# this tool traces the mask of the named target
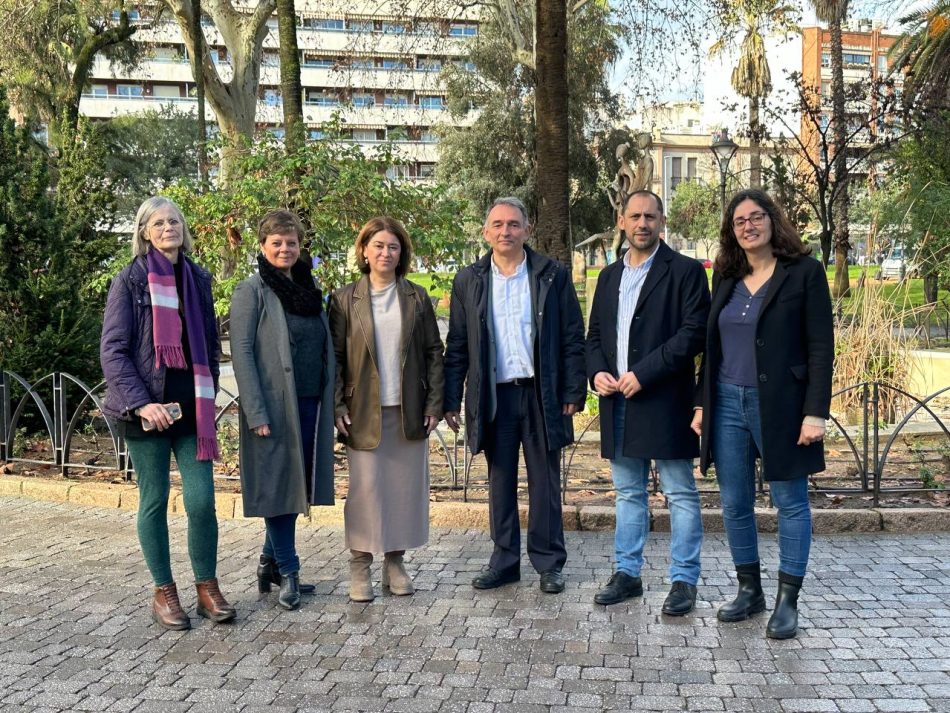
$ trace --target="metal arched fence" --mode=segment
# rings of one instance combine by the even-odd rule
[[[843,388],[834,394],[835,414],[831,420],[825,447],[829,471],[809,477],[812,490],[829,495],[865,495],[869,506],[877,506],[882,495],[907,494],[941,490],[950,468],[950,410],[945,402],[940,412],[935,406],[942,398],[950,400],[950,387],[921,398],[882,382],[865,382]],[[64,372],[50,373],[31,384],[11,371],[0,372],[0,461],[55,468],[68,478],[71,470],[116,471],[131,479],[131,465],[120,427],[101,413],[104,382],[92,387]],[[464,444],[464,434],[436,431],[430,444],[433,491],[457,491],[457,496],[466,501],[483,495],[487,488],[487,470],[483,456],[472,456]],[[604,494],[612,491],[607,463],[599,458],[598,415],[588,416],[574,444],[561,451],[562,492],[565,504],[574,496]],[[236,452],[238,396],[223,388],[218,396],[216,419],[225,441],[225,467],[216,471],[217,477],[237,478]],[[714,478],[700,484],[701,493],[717,493]],[[760,493],[766,490],[759,480]],[[657,490],[655,473],[652,487]]]

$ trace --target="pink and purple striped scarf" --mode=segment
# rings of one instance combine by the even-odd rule
[[[215,426],[215,396],[213,378],[210,371],[203,317],[196,285],[189,261],[183,258],[182,271],[184,307],[180,309],[173,264],[157,250],[149,250],[146,256],[148,272],[148,283],[152,306],[153,336],[156,368],[164,367],[180,369],[188,368],[182,343],[182,315],[187,330],[195,385],[198,446],[198,460],[211,461],[220,458]]]

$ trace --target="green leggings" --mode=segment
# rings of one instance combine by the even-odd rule
[[[156,586],[161,586],[173,582],[170,559],[167,511],[170,488],[170,455],[173,450],[181,475],[184,501],[188,522],[188,550],[196,583],[215,578],[218,534],[211,461],[197,461],[197,436],[189,435],[176,437],[153,436],[127,439],[128,450],[136,473],[140,500],[137,521],[138,535],[145,559]]]

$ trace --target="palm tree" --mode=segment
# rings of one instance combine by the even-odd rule
[[[710,56],[721,55],[731,46],[739,33],[743,34],[737,65],[732,69],[731,84],[737,95],[748,99],[748,118],[750,145],[750,186],[760,187],[762,170],[761,147],[763,132],[760,116],[761,101],[772,91],[770,70],[766,54],[764,35],[772,32],[785,33],[800,31],[794,21],[797,9],[789,5],[779,5],[773,0],[730,0],[718,10],[723,26],[723,35],[710,49]]]
[[[845,107],[845,88],[843,74],[842,35],[842,25],[848,14],[849,0],[811,0],[818,20],[828,24],[830,35],[832,115],[831,122],[833,155],[832,166],[838,191],[831,197],[833,205],[833,238],[835,254],[834,296],[838,298],[843,297],[849,291],[848,255],[850,251],[849,230],[849,215],[850,203],[846,146],[847,122]]]
[[[946,109],[950,96],[950,0],[935,0],[931,5],[919,9],[901,18],[900,22],[906,29],[891,48],[892,71],[905,74],[904,90],[909,104],[917,103],[922,111],[929,108]]]

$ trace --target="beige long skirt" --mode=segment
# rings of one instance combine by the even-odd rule
[[[382,407],[381,434],[380,446],[373,450],[346,449],[349,467],[349,488],[344,510],[346,548],[363,552],[380,553],[412,549],[426,544],[429,533],[429,495],[428,442],[424,440],[409,441],[403,436],[400,407]]]

